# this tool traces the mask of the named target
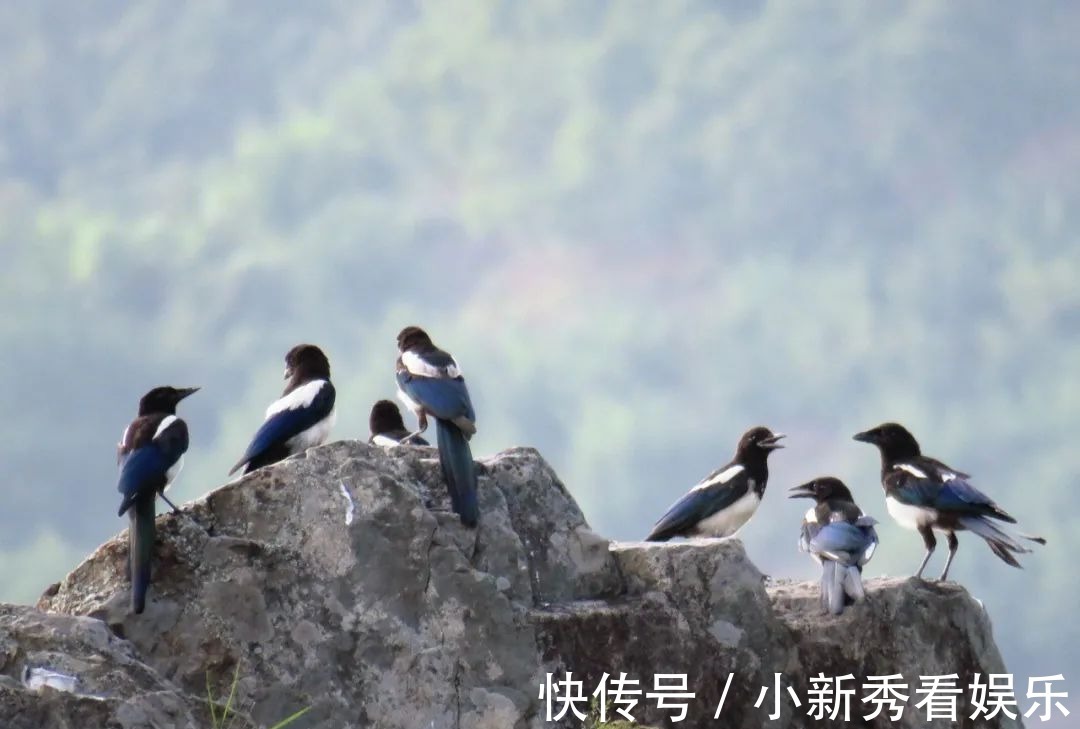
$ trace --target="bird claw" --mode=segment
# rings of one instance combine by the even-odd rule
[[[405,445],[414,446],[419,444],[413,442],[414,439],[419,437],[426,429],[426,427],[421,427],[420,429],[407,435],[399,440],[394,446]]]

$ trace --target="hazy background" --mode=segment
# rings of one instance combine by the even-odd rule
[[[174,497],[189,500],[220,484],[280,389],[283,353],[302,340],[327,350],[339,394],[338,438],[365,437],[369,404],[393,393],[394,334],[405,324],[422,323],[465,367],[479,414],[478,457],[518,444],[535,445],[552,462],[599,531],[619,539],[640,538],[671,501],[728,458],[741,431],[760,423],[789,433],[789,448],[776,454],[764,506],[742,535],[756,564],[772,576],[810,578],[815,569],[794,547],[804,503],[785,500],[785,489],[819,474],[847,479],[864,508],[884,521],[872,573],[911,573],[922,555],[921,539],[887,520],[874,448],[850,441],[852,433],[891,418],[907,423],[930,453],[963,470],[1049,544],[1012,571],[975,538],[963,537],[952,575],[986,603],[1009,668],[1019,674],[1066,673],[1067,687],[1080,692],[1076,576],[1080,409],[1080,5],[981,3],[517,2],[6,2],[0,32],[0,404],[0,599],[28,602],[125,523],[116,517],[115,445],[142,392],[161,383],[205,388],[181,407],[194,439]],[[941,571],[943,546],[928,571]]]

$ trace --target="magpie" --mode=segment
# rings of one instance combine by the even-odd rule
[[[428,446],[428,442],[418,435],[410,433],[406,428],[398,406],[390,400],[379,400],[373,405],[369,418],[369,426],[371,434],[368,442],[375,445],[391,447],[403,444],[407,445]]]
[[[983,538],[994,554],[1012,567],[1021,567],[1014,555],[1031,552],[1016,540],[1021,538],[1045,545],[1042,537],[1008,533],[997,521],[1015,525],[1016,520],[987,496],[970,484],[970,475],[959,471],[933,458],[922,455],[919,445],[911,433],[899,424],[890,422],[854,435],[855,440],[872,444],[879,448],[882,464],[881,480],[885,493],[887,510],[896,522],[905,528],[917,530],[923,539],[927,551],[914,577],[920,578],[937,544],[933,531],[944,532],[950,551],[939,580],[945,581],[958,547],[957,531],[968,530]]]
[[[835,615],[841,614],[846,604],[862,601],[866,597],[861,578],[862,567],[870,560],[878,544],[878,539],[874,526],[876,520],[864,514],[856,504],[848,487],[839,479],[832,477],[821,477],[791,489],[789,498],[813,498],[816,504],[808,510],[803,518],[799,544],[800,551],[807,552],[822,566],[821,591],[821,604],[824,610]]]
[[[438,450],[441,467],[447,482],[452,508],[466,527],[474,527],[478,524],[477,476],[468,441],[476,431],[476,417],[460,366],[451,355],[435,346],[427,333],[419,327],[407,326],[397,336],[399,353],[395,368],[399,397],[419,419],[419,433],[426,431],[428,414],[435,418]]]
[[[129,515],[129,543],[128,562],[132,588],[131,599],[132,612],[141,614],[145,607],[145,599],[151,576],[151,559],[155,538],[156,497],[160,495],[174,510],[179,509],[163,494],[181,470],[189,442],[187,426],[176,414],[177,404],[200,388],[176,388],[167,386],[154,388],[140,399],[137,416],[123,432],[117,451],[119,469],[118,490],[123,496],[117,516]]]
[[[230,476],[243,466],[245,475],[264,466],[275,463],[326,441],[336,420],[335,402],[336,392],[330,380],[330,369],[328,359],[318,347],[308,344],[294,346],[285,356],[286,366],[284,377],[288,382],[281,397],[268,407],[265,420],[254,436],[240,460],[229,471]]]
[[[707,476],[672,506],[654,526],[645,541],[666,541],[675,536],[687,537],[697,535],[716,537],[731,537],[753,516],[761,501],[768,479],[767,458],[770,452],[783,447],[778,441],[785,436],[760,426],[748,430],[739,441],[733,460]]]

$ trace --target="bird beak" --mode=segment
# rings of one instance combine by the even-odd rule
[[[815,498],[815,494],[813,488],[813,482],[808,482],[808,483],[793,487],[789,491],[789,498]]]
[[[787,436],[782,433],[775,433],[769,438],[765,439],[760,442],[760,445],[768,450],[772,450],[784,448],[785,446],[777,442]]]
[[[200,387],[192,387],[190,388],[186,388],[179,390],[179,394],[178,401],[183,399],[193,394],[201,389]]]
[[[283,379],[286,380],[290,379],[291,375],[291,369],[287,368],[286,368],[284,372]]]
[[[869,430],[857,433],[853,436],[853,440],[872,444],[876,442],[875,433]]]

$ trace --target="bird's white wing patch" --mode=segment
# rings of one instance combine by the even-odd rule
[[[713,476],[704,480],[695,486],[692,491],[704,489],[717,484],[723,484],[728,482],[745,469],[742,465],[736,464],[727,468]]]
[[[309,382],[301,386],[274,402],[267,408],[266,415],[267,420],[276,413],[310,406],[313,401],[327,381],[322,379]]]
[[[158,437],[174,423],[179,419],[173,415],[169,415],[161,421],[154,435],[154,440]]]
[[[392,447],[400,445],[400,443],[392,438],[381,434],[378,434],[373,437],[372,441],[374,445],[386,447]]]
[[[447,376],[451,378],[457,378],[463,376],[462,370],[459,364],[457,363],[455,358],[451,357],[451,364],[446,369]]]
[[[450,364],[443,368],[437,367],[424,360],[421,356],[412,351],[407,351],[401,354],[402,363],[410,374],[423,377],[438,378],[446,377],[455,378],[462,376],[461,368],[451,356]]]
[[[927,474],[920,469],[909,463],[899,463],[895,465],[896,469],[902,470],[918,478],[927,478]]]

